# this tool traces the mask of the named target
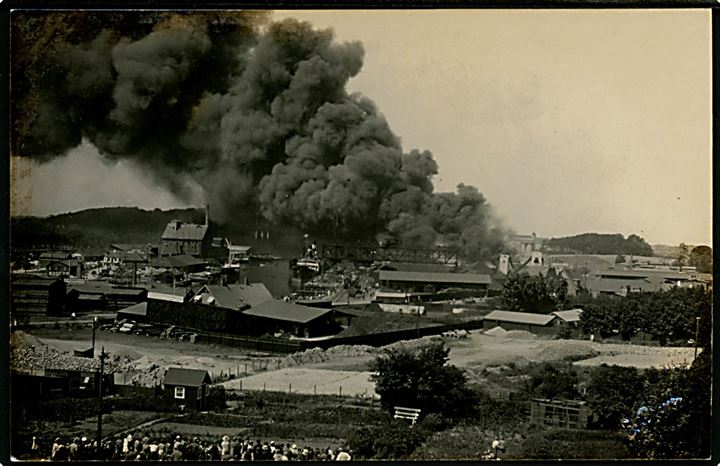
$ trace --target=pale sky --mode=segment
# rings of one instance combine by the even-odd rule
[[[275,18],[293,17],[309,21],[318,28],[333,28],[339,41],[362,41],[366,52],[363,70],[349,83],[349,91],[360,92],[375,101],[406,149],[429,149],[441,168],[435,182],[436,191],[452,191],[459,182],[476,185],[510,227],[521,233],[550,237],[592,232],[638,234],[651,243],[711,244],[711,59],[709,10],[425,10],[417,11],[302,11],[276,12]],[[95,160],[95,149],[88,143],[49,165],[32,165],[32,214],[43,215],[105,205],[136,205],[146,208],[184,206],[126,164],[109,166]]]

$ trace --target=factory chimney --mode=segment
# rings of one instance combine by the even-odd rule
[[[208,203],[205,208],[205,225],[209,225],[209,212],[210,208]]]

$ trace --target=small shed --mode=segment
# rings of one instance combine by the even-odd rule
[[[573,309],[569,310],[557,311],[550,313],[558,318],[554,321],[556,327],[568,329],[572,337],[579,337],[582,333],[580,325],[580,317],[582,313],[582,309]]]
[[[550,334],[555,332],[554,322],[558,317],[551,314],[541,314],[521,312],[494,310],[483,318],[483,330],[489,330],[498,326],[508,331],[515,330],[522,330],[538,334]]]
[[[547,399],[530,399],[530,406],[531,409],[529,423],[534,426],[573,429],[586,429],[592,417],[591,411],[584,401],[556,399],[551,400]]]
[[[204,410],[208,387],[212,382],[209,374],[206,370],[171,367],[166,372],[163,381],[163,391],[166,398],[171,400],[183,410],[196,411]]]

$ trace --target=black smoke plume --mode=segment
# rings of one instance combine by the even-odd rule
[[[259,213],[272,222],[297,225],[309,232],[355,239],[369,239],[379,232],[387,232],[406,245],[427,246],[444,243],[471,257],[485,257],[501,248],[503,231],[483,196],[474,187],[459,185],[457,193],[433,194],[432,178],[439,170],[429,151],[404,150],[381,113],[368,98],[346,92],[346,82],[361,71],[365,51],[360,43],[337,43],[331,30],[314,30],[310,24],[293,20],[270,22],[267,13],[250,12],[214,13],[110,13],[94,12],[49,13],[30,12],[13,14],[13,154],[48,161],[61,156],[87,138],[107,160],[131,160],[182,199],[190,179],[201,186],[217,220],[224,222],[243,222]]]

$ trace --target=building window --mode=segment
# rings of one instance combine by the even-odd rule
[[[175,398],[178,399],[185,399],[185,387],[175,387]]]

